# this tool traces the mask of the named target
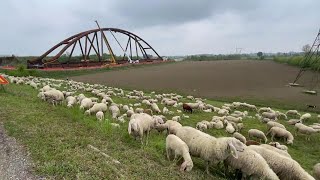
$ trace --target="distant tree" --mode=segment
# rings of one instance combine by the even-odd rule
[[[262,52],[258,52],[257,55],[260,59],[263,59],[263,53]]]
[[[302,49],[302,50],[305,54],[309,52],[311,48],[312,47],[308,44],[307,44],[303,46]]]

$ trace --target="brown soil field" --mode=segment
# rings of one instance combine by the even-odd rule
[[[279,64],[272,61],[229,60],[227,61],[212,61],[190,62],[182,62],[139,68],[133,68],[126,70],[118,70],[94,74],[71,77],[73,80],[92,83],[98,83],[116,87],[145,90],[165,91],[170,92],[170,91],[193,95],[199,97],[204,97],[212,99],[227,100],[237,100],[260,103],[265,105],[272,101],[272,104],[287,105],[288,108],[296,106],[302,108],[309,104],[320,106],[320,96],[310,95],[302,93],[303,87],[289,87],[288,83],[293,81],[299,70],[299,68],[294,67],[283,64]],[[307,71],[298,83],[309,86],[311,79],[313,73]]]

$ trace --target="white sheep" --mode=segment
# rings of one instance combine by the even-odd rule
[[[155,112],[157,113],[161,113],[161,111],[156,103],[152,103],[151,105],[151,109]]]
[[[218,111],[218,115],[225,116],[229,114],[229,111],[225,109],[221,109]]]
[[[166,107],[164,107],[162,112],[164,113],[162,114],[169,114],[169,109]]]
[[[270,134],[271,134],[271,140],[274,141],[274,137],[278,137],[286,139],[288,145],[289,144],[293,144],[294,137],[293,136],[290,132],[285,129],[277,127],[273,127],[268,131],[267,135]]]
[[[178,103],[177,102],[177,101],[170,99],[168,99],[164,101],[164,105],[169,106],[173,106]]]
[[[112,118],[115,119],[119,116],[120,112],[120,110],[118,106],[114,104],[113,104],[109,107],[109,111],[111,112],[112,116]]]
[[[295,125],[297,123],[301,123],[303,122],[299,119],[290,119],[290,120],[286,122],[290,125]]]
[[[288,110],[286,113],[287,116],[299,116],[300,118],[301,114],[296,110]]]
[[[236,131],[233,135],[233,137],[234,137],[239,140],[243,143],[246,144],[246,138],[241,134],[237,132]]]
[[[267,131],[268,131],[273,127],[277,127],[281,128],[286,129],[285,126],[277,122],[272,121],[268,121],[270,122],[267,122]]]
[[[269,166],[268,164],[262,156],[253,150],[249,149],[250,148],[245,148],[243,152],[239,152],[238,154],[238,158],[233,158],[235,157],[229,156],[224,162],[225,166],[230,166],[234,169],[239,169],[242,173],[242,178],[244,178],[251,177],[247,179],[262,179],[275,180],[279,180],[278,176],[275,173]]]
[[[227,116],[224,118],[228,121],[231,121],[237,123],[242,122],[242,117],[235,117],[231,116]]]
[[[313,171],[313,173],[316,180],[320,180],[320,163],[318,163],[314,166]]]
[[[104,113],[102,111],[98,111],[96,114],[96,118],[100,121],[102,121],[104,118]]]
[[[305,125],[301,123],[296,123],[295,126],[295,133],[296,135],[298,131],[299,133],[307,135],[306,138],[306,140],[310,140],[310,135],[314,134],[318,132],[320,132],[320,130],[312,129],[314,128]]]
[[[127,116],[127,117],[131,117],[134,113],[134,111],[133,110],[129,110],[126,112]]]
[[[42,94],[44,95],[46,100],[51,100],[53,104],[54,105],[59,102],[61,104],[64,99],[64,96],[62,92],[58,90],[54,89],[51,89],[47,91]]]
[[[173,122],[174,121],[178,121],[178,123],[181,119],[181,117],[179,116],[176,116],[172,117]]]
[[[207,124],[202,122],[198,122],[196,125],[196,129],[200,130],[201,131],[207,130],[208,128]]]
[[[286,145],[282,145],[278,142],[270,142],[269,145],[273,146],[281,150],[286,151],[288,150],[288,147]]]
[[[277,175],[281,180],[314,180],[314,178],[310,175],[301,167],[299,163],[292,159],[279,154],[272,151],[256,145],[250,145],[252,146],[248,146],[248,148],[253,150],[260,154],[266,161],[270,167]]]
[[[75,103],[76,105],[76,101],[77,102],[75,97],[71,96],[68,96],[66,99],[67,103],[67,107],[72,107]]]
[[[263,112],[261,116],[264,118],[267,118],[273,120],[277,120],[277,114],[274,112]]]
[[[248,132],[248,136],[249,138],[253,137],[257,138],[261,141],[262,139],[265,143],[267,142],[267,138],[265,134],[261,131],[257,129],[250,129]]]
[[[142,144],[143,144],[143,137],[146,132],[146,146],[148,143],[148,137],[151,129],[153,129],[158,123],[155,119],[148,114],[144,113],[140,113],[142,114],[133,114],[130,119],[128,127],[128,133],[136,138],[139,137]]]
[[[95,113],[99,111],[103,111],[104,112],[108,110],[108,108],[106,104],[102,103],[97,103],[95,104],[91,107],[91,108],[86,111],[85,110],[85,114],[89,114],[90,115],[91,113]]]
[[[167,125],[168,130],[168,134],[176,134],[177,130],[181,127],[183,126],[179,123],[179,122],[171,120],[167,120],[165,124]]]
[[[310,113],[306,113],[304,114],[300,117],[301,122],[302,121],[303,121],[307,120],[311,118],[311,114]]]
[[[267,149],[275,152],[286,157],[291,158],[291,156],[288,152],[277,148],[271,145],[267,144],[261,144],[260,147],[264,147],[262,148]]]
[[[92,107],[93,105],[93,103],[91,99],[89,98],[83,98],[80,103],[80,109],[88,109]]]
[[[209,175],[209,162],[215,165],[229,157],[231,155],[238,159],[238,151],[243,151],[245,146],[245,145],[238,140],[232,137],[228,137],[216,138],[191,127],[186,126],[179,128],[176,134],[178,137],[188,145],[191,155],[199,157],[206,161],[206,170]]]
[[[226,124],[226,132],[231,133],[229,134],[233,134],[235,132],[235,128],[234,127],[231,123],[226,120],[225,119],[224,124]]]
[[[135,113],[143,113],[144,111],[144,109],[142,108],[136,108],[135,111]]]
[[[215,121],[211,121],[211,123],[213,126],[213,128],[218,129],[223,129],[224,127],[223,122],[221,120],[217,120]]]
[[[174,159],[177,159],[178,156],[182,156],[184,160],[185,161],[181,164],[180,171],[191,171],[193,167],[193,162],[191,158],[187,144],[184,142],[178,137],[172,134],[169,134],[166,139],[166,151],[168,160],[170,160],[170,157],[173,152],[174,156]]]

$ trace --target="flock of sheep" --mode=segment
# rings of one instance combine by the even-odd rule
[[[320,162],[314,166],[313,177],[301,167],[299,163],[292,158],[288,152],[290,145],[294,143],[294,137],[298,135],[304,135],[307,141],[310,141],[312,136],[320,131],[320,122],[309,125],[304,124],[312,117],[309,113],[301,114],[296,110],[290,110],[284,113],[265,107],[258,108],[254,105],[239,102],[235,102],[218,107],[209,104],[203,99],[190,96],[184,97],[175,93],[165,94],[157,94],[153,92],[147,95],[142,91],[125,91],[119,88],[115,88],[97,84],[92,85],[74,81],[32,77],[16,77],[3,75],[13,83],[29,85],[39,90],[38,98],[56,105],[65,105],[71,107],[77,106],[87,115],[96,115],[97,120],[101,121],[105,120],[105,113],[110,113],[113,120],[112,126],[118,128],[128,126],[128,132],[134,139],[139,140],[143,145],[147,145],[149,134],[154,130],[166,135],[166,151],[168,160],[182,158],[183,162],[180,167],[180,171],[191,171],[194,165],[191,157],[199,157],[205,162],[206,172],[210,174],[209,167],[224,163],[225,173],[237,172],[241,172],[242,178],[263,179],[276,179],[299,180],[320,179]],[[180,124],[193,113],[215,113],[211,120],[198,121],[195,127],[185,126]],[[247,133],[248,140],[242,130],[246,125],[246,118],[266,123],[267,129],[266,133],[258,129],[250,129]],[[209,129],[223,129],[231,136],[223,137],[215,137],[204,132]],[[131,104],[117,104],[112,97],[133,99],[137,103]],[[286,127],[294,126],[294,132],[290,132]],[[278,119],[285,119],[287,124],[281,124]],[[163,107],[162,111],[159,107],[160,103]],[[84,95],[91,93],[92,97]],[[272,141],[268,143],[268,137]],[[251,116],[248,114],[256,114]]]

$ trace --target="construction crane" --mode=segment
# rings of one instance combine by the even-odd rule
[[[300,70],[297,75],[293,83],[289,83],[290,86],[300,86],[297,82],[302,76],[306,71],[311,69],[314,64],[315,66],[316,64],[317,68],[313,70],[319,71],[320,69],[319,63],[320,61],[320,28],[319,31],[311,47],[307,53],[305,55],[303,60],[300,64],[301,66]],[[317,91],[315,91],[316,86],[318,85],[320,81],[319,74],[317,71],[312,77],[310,84],[310,86],[308,90],[304,90],[303,92],[310,94],[317,94]]]
[[[106,44],[108,49],[111,56],[111,63],[109,64],[116,64],[116,59],[113,52],[111,47],[106,37],[106,36],[100,27],[97,21],[97,20],[95,21],[101,33],[101,36],[103,36],[103,38]]]

